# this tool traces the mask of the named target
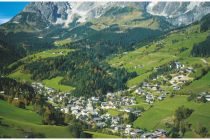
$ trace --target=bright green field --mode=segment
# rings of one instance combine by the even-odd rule
[[[43,80],[43,83],[48,87],[55,88],[56,90],[65,91],[70,91],[74,90],[74,87],[63,85],[60,84],[60,81],[64,78],[59,76],[54,78],[53,78],[49,80]]]
[[[22,72],[20,69],[8,75],[8,77],[15,79],[19,81],[23,81],[24,82],[29,81],[27,82],[32,82],[31,78],[31,74],[29,74]]]
[[[40,116],[34,112],[30,111],[31,110],[26,110],[18,108],[4,101],[0,100],[0,116],[6,117],[8,119],[15,119],[13,120],[28,122],[36,124],[41,124],[41,120],[42,120],[41,116]]]
[[[143,113],[142,116],[137,119],[134,123],[134,127],[136,127],[145,128],[149,130],[153,130],[159,128],[165,128],[165,124],[166,122],[170,122],[173,120],[173,116],[176,109],[181,106],[183,105],[186,107],[193,109],[194,111],[190,117],[188,118],[188,122],[192,123],[193,125],[191,126],[195,127],[196,126],[198,122],[209,129],[210,129],[210,112],[209,110],[210,106],[210,102],[206,103],[207,104],[202,103],[188,102],[187,100],[187,96],[176,96],[173,98],[169,98],[169,97],[163,101],[159,102],[155,102],[153,107]]]
[[[114,109],[108,109],[108,113],[112,116],[118,116],[120,113],[118,110]]]
[[[32,58],[32,60],[43,59],[51,57],[56,57],[68,54],[70,52],[74,50],[72,49],[54,49],[50,50],[44,51],[34,54],[30,55],[25,58],[22,59],[28,59]]]
[[[71,38],[67,38],[67,39],[56,41],[54,43],[55,46],[59,47],[63,46],[72,42],[72,39]]]
[[[111,135],[101,133],[88,131],[83,131],[87,133],[92,134],[93,138],[121,138],[119,136]]]
[[[72,137],[70,132],[68,131],[67,127],[59,126],[45,125],[41,125],[41,121],[42,121],[41,117],[34,112],[30,111],[31,110],[26,110],[18,108],[4,101],[0,100],[0,118],[2,118],[2,122],[5,124],[9,125],[8,126],[4,126],[0,125],[0,136],[3,135],[12,136],[10,137],[16,138],[23,137],[25,136],[24,132],[28,132],[32,131],[35,132],[44,133],[46,137],[55,138],[70,138]]]
[[[206,91],[210,92],[210,72],[207,73],[207,74],[200,79],[198,80],[193,81],[191,85],[190,83],[190,85],[185,87],[182,91],[183,92],[189,92],[189,91],[193,93],[197,93],[206,92]]]

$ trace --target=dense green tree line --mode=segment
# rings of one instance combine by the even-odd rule
[[[192,56],[203,57],[209,57],[210,55],[210,36],[208,36],[206,40],[200,43],[194,45],[192,51],[191,52]]]
[[[5,100],[14,105],[21,108],[24,108],[29,105],[33,105],[34,111],[43,116],[43,124],[65,124],[64,121],[65,117],[63,113],[58,109],[55,109],[52,105],[47,102],[47,98],[43,95],[41,94],[37,94],[31,86],[23,83],[18,82],[15,80],[9,78],[5,78],[1,77],[0,80],[0,91],[1,91],[0,95],[0,99],[1,99]]]
[[[201,21],[200,30],[202,32],[204,32],[210,29],[210,14],[209,14],[205,16],[204,16]]]
[[[8,100],[12,101],[14,98],[18,98],[19,100],[24,101],[25,106],[26,105],[30,104],[33,100],[33,99],[35,96],[35,92],[33,88],[29,85],[17,82],[18,81],[9,78],[5,78],[1,77],[0,80],[0,91],[3,91],[3,93],[1,93],[1,96],[9,97]],[[3,98],[5,97],[1,97]]]
[[[56,76],[63,76],[62,84],[70,85],[76,87],[76,89],[73,94],[79,96],[83,95],[86,96],[99,95],[104,94],[109,91],[113,91],[122,89],[127,88],[125,84],[128,79],[136,76],[136,73],[129,73],[124,69],[119,69],[113,68],[104,62],[99,61],[99,57],[89,51],[82,50],[78,50],[69,54],[70,55],[55,58],[51,58],[33,62],[26,65],[24,69],[32,74],[32,78],[36,80],[50,79]]]

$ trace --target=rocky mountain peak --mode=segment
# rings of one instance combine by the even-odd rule
[[[148,4],[147,8],[147,12],[153,15],[157,16],[161,16],[165,17],[167,21],[168,21],[174,25],[187,25],[201,19],[203,16],[209,13],[210,13],[210,6],[208,2],[152,2]]]

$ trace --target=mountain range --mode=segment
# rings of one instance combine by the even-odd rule
[[[18,54],[13,56],[7,55],[9,59],[5,59],[6,65],[7,64],[22,56],[26,55],[28,53],[42,49],[51,48],[56,40],[61,40],[70,39],[72,43],[83,39],[94,41],[113,41],[108,34],[111,34],[116,37],[115,42],[118,42],[127,36],[131,38],[127,43],[132,44],[143,41],[147,38],[158,36],[163,33],[181,26],[189,25],[190,24],[201,19],[205,15],[210,12],[210,7],[208,2],[143,2],[139,3],[105,2],[33,2],[28,5],[18,14],[8,22],[0,26],[0,34],[2,45],[6,43],[11,47],[1,47],[0,52],[2,54],[7,54],[3,52],[12,52]],[[19,52],[13,52],[17,49],[22,50]],[[144,38],[140,35],[145,33]],[[96,40],[95,36],[99,37]],[[100,34],[101,38],[97,35]]]

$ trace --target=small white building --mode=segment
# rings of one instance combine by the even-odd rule
[[[210,95],[206,95],[205,97],[207,101],[210,101]]]

